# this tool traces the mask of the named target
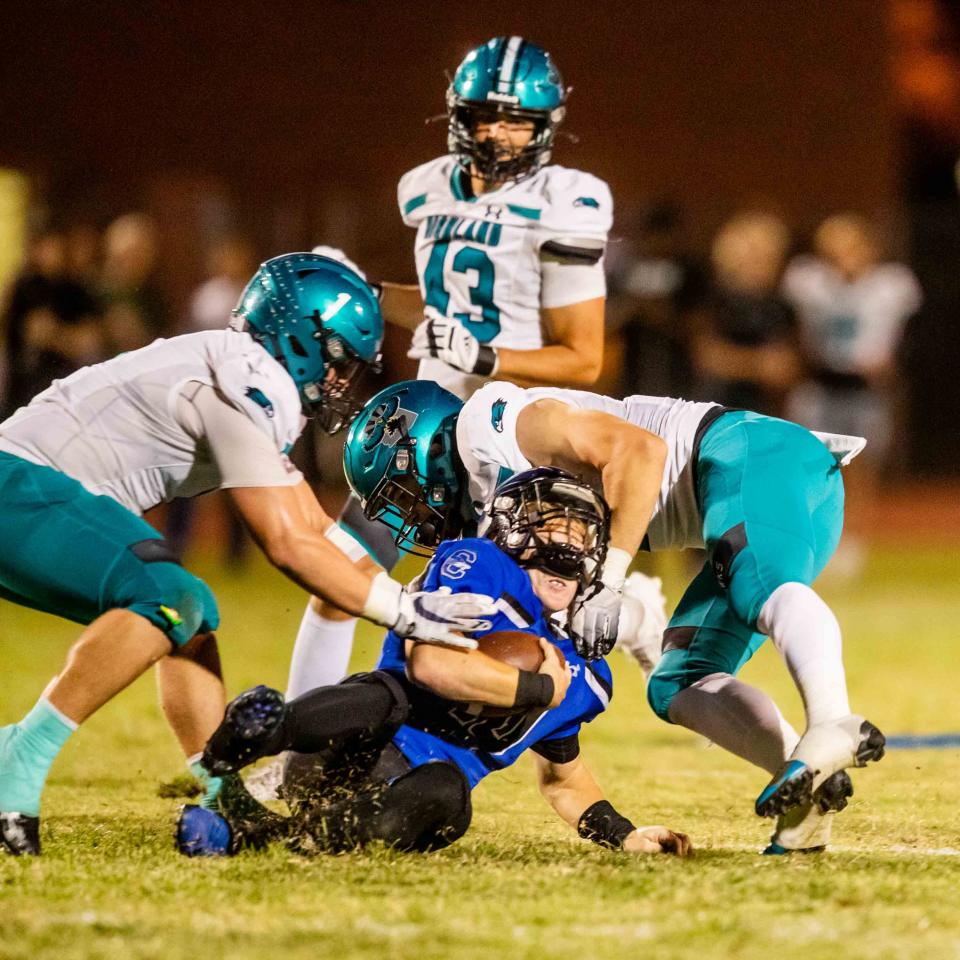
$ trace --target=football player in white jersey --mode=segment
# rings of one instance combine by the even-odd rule
[[[609,547],[598,588],[570,613],[577,650],[586,657],[604,655],[617,637],[626,571],[637,550],[706,547],[707,563],[686,590],[663,636],[663,654],[648,680],[649,704],[662,719],[688,727],[769,772],[773,778],[755,802],[759,815],[780,817],[768,853],[824,847],[829,836],[832,812],[845,806],[853,787],[845,770],[882,757],[885,738],[869,721],[851,712],[847,697],[839,626],[831,610],[810,586],[835,549],[842,529],[843,487],[839,469],[865,445],[861,438],[812,433],[796,424],[750,412],[668,398],[635,396],[620,400],[578,391],[490,382],[463,404],[437,385],[408,380],[374,396],[352,424],[345,449],[345,471],[367,514],[393,529],[402,542],[426,549],[466,528],[503,478],[534,466],[559,467],[599,484],[612,510]],[[781,654],[804,700],[807,727],[799,737],[769,697],[734,676],[769,635]]]
[[[447,90],[449,152],[408,172],[400,181],[397,198],[404,222],[416,229],[415,253],[419,285],[381,283],[384,320],[415,330],[410,355],[421,360],[417,377],[437,382],[464,400],[491,376],[526,384],[589,386],[596,381],[602,365],[606,287],[602,259],[612,220],[612,199],[607,183],[589,174],[550,163],[555,136],[564,114],[567,90],[549,53],[518,36],[494,38],[467,54]],[[295,646],[287,692],[290,697],[341,678],[347,673],[355,622],[331,606],[312,599],[304,615]],[[355,498],[349,498],[338,523],[357,540],[356,559],[370,552],[384,569],[392,570],[400,556],[391,536],[364,518]]]
[[[293,254],[267,261],[249,283],[235,311],[233,329],[196,333],[157,342],[61,379],[0,425],[0,512],[6,543],[0,561],[0,596],[86,624],[63,668],[22,721],[0,729],[0,845],[15,854],[38,854],[40,798],[50,765],[75,728],[154,663],[160,662],[163,706],[188,757],[197,754],[223,715],[224,693],[213,632],[220,618],[209,587],[183,569],[160,535],[141,518],[144,511],[175,498],[228,487],[240,513],[272,563],[311,593],[404,634],[462,645],[490,603],[478,597],[453,605],[450,598],[412,594],[382,572],[375,576],[351,563],[337,547],[343,537],[286,456],[309,415],[333,433],[356,411],[356,379],[379,355],[384,325],[375,296],[358,276],[335,261],[311,254]],[[218,785],[196,766],[212,800]]]

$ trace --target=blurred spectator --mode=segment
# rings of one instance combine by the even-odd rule
[[[817,229],[814,240],[816,254],[795,257],[784,276],[783,290],[798,312],[802,340],[812,377],[794,392],[790,405],[792,417],[812,428],[865,436],[870,441],[864,456],[875,464],[882,461],[890,442],[892,427],[892,404],[896,355],[908,319],[919,309],[923,295],[911,270],[903,264],[883,262],[876,227],[862,216],[846,213],[830,217]]]
[[[117,218],[107,229],[104,237],[105,251],[102,290],[106,308],[105,327],[110,353],[136,349],[169,332],[166,304],[154,278],[157,255],[157,241],[156,228],[152,220],[144,214],[130,213]]]
[[[76,223],[69,227],[65,234],[65,271],[71,278],[93,289],[98,285],[101,272],[102,237],[99,231],[89,223]]]
[[[48,230],[38,235],[29,245],[24,270],[11,287],[3,322],[7,366],[5,415],[28,402],[54,380],[68,375],[81,366],[99,359],[102,352],[101,306],[89,289],[67,275],[67,248],[65,235],[59,230]]]
[[[705,269],[686,247],[680,208],[669,202],[660,202],[650,206],[641,219],[634,246],[612,246],[608,253],[609,290],[608,301],[608,318],[613,328],[620,331],[622,343],[608,348],[612,353],[620,346],[622,358],[619,394],[685,395],[689,381],[689,361],[687,343],[687,319],[690,311],[701,303],[705,288]]]
[[[779,293],[779,286],[789,243],[789,232],[780,218],[764,212],[745,212],[731,218],[718,232],[711,249],[712,288],[698,317],[691,341],[693,363],[700,382],[700,395],[732,407],[745,408],[771,414],[780,414],[788,390],[794,385],[800,373],[795,314]]]
[[[187,316],[183,325],[183,333],[225,328],[242,292],[258,266],[256,254],[250,242],[239,236],[229,236],[212,245],[206,262],[209,278],[200,284],[191,297]],[[172,501],[167,513],[165,532],[167,539],[176,555],[183,556],[188,548],[192,537],[197,501],[193,498],[180,498]],[[217,494],[226,510],[226,537],[225,550],[227,563],[234,567],[241,565],[245,558],[249,542],[243,523],[228,497]]]
[[[226,326],[244,288],[258,267],[258,260],[252,244],[242,236],[234,235],[223,238],[212,247],[209,253],[207,263],[209,278],[202,283],[192,295],[184,328],[186,332],[214,329],[221,329]]]

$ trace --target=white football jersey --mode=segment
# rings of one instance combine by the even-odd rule
[[[222,479],[207,442],[192,431],[178,412],[181,390],[192,381],[215,387],[231,406],[243,412],[275,449],[277,458],[285,460],[304,423],[298,390],[286,370],[246,333],[223,329],[158,340],[146,347],[81,370],[53,384],[0,425],[0,450],[57,470],[79,481],[90,492],[111,497],[136,514],[179,496],[193,496],[220,487]],[[292,485],[301,475],[286,461],[285,469],[271,474]]]
[[[839,373],[867,373],[873,368],[891,363],[907,320],[921,305],[922,295],[918,282],[909,268],[902,264],[890,263],[879,265],[853,282],[848,282],[827,263],[813,256],[800,256],[791,262],[784,276],[784,292],[797,311],[805,345],[822,368]]]
[[[456,159],[448,154],[413,169],[400,180],[397,197],[404,223],[416,228],[415,257],[420,286],[427,310],[459,319],[482,343],[522,350],[540,349],[544,342],[540,319],[541,306],[561,306],[604,295],[593,288],[555,302],[543,301],[541,259],[566,251],[574,261],[595,262],[602,253],[612,222],[612,199],[607,183],[587,173],[550,164],[520,182],[510,182],[477,198],[465,196]],[[464,399],[485,382],[483,378],[464,374],[435,359],[421,360],[418,378],[432,380]]]
[[[520,451],[516,435],[517,416],[526,405],[545,398],[554,399],[576,408],[602,411],[654,433],[666,442],[668,449],[659,496],[648,529],[647,537],[652,550],[703,546],[702,523],[693,481],[692,461],[695,435],[703,416],[717,404],[691,402],[680,399],[636,395],[619,400],[587,392],[554,388],[522,388],[506,382],[491,382],[476,392],[464,405],[457,424],[457,449],[469,476],[469,492],[476,508],[489,502],[497,485],[512,474],[532,467]]]

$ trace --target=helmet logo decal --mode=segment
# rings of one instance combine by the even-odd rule
[[[506,401],[502,398],[497,400],[492,404],[491,411],[491,422],[496,432],[503,433],[503,418],[505,413]]]
[[[457,549],[444,562],[441,567],[441,575],[449,579],[458,580],[463,578],[477,560],[477,554],[471,549]]]
[[[383,446],[393,447],[408,435],[419,415],[419,414],[399,406],[395,412],[387,421],[381,442]]]
[[[337,297],[336,300],[329,304],[320,316],[320,321],[328,321],[338,314],[351,299],[351,294],[347,292],[340,292]]]

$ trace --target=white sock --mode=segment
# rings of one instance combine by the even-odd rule
[[[347,675],[357,619],[331,620],[323,617],[308,603],[299,628],[291,661],[286,698],[291,700],[316,687],[336,684]]]
[[[703,678],[674,696],[669,708],[669,720],[696,732],[730,752],[772,773],[776,772],[792,752],[800,737],[765,693],[724,672]]]
[[[850,714],[842,655],[842,645],[840,628],[835,616],[826,603],[809,587],[796,581],[778,587],[763,606],[758,617],[758,630],[768,635],[783,658],[801,694],[805,707],[808,727],[835,720]]]

